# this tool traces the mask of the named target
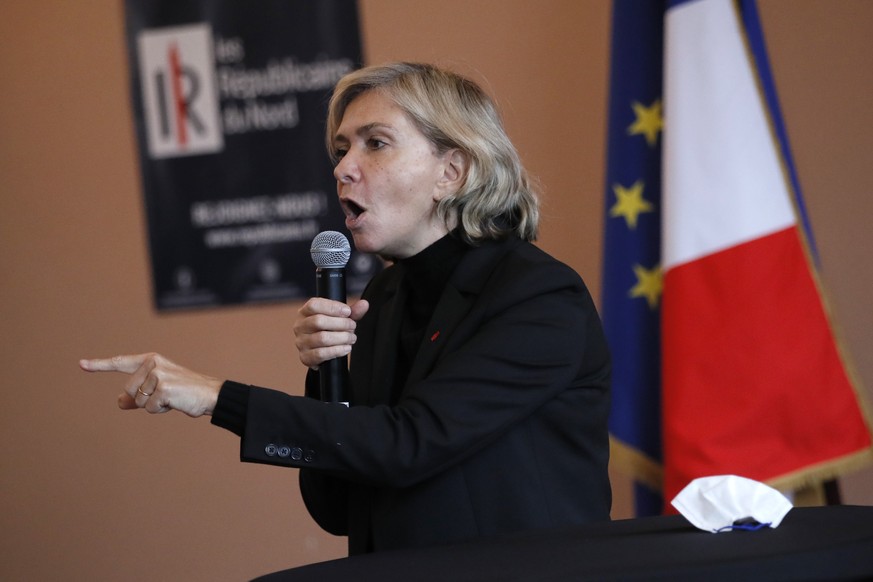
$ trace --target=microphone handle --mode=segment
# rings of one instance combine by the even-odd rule
[[[347,355],[323,362],[319,367],[321,401],[329,402],[348,403],[348,362]],[[343,268],[328,268],[318,267],[316,271],[316,286],[317,296],[338,301],[345,302],[347,297]]]
[[[319,367],[320,393],[322,401],[327,402],[348,404],[349,400],[347,393],[348,378],[347,355],[322,362]]]
[[[316,272],[316,290],[317,296],[345,303],[347,298],[346,291],[346,286],[344,276],[344,268],[317,267]]]

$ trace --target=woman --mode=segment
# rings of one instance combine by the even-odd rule
[[[325,530],[349,537],[350,554],[447,543],[506,533],[609,519],[611,496],[607,473],[608,449],[607,425],[610,367],[608,351],[593,301],[578,274],[530,244],[537,232],[538,204],[492,101],[474,82],[429,65],[398,63],[354,71],[338,83],[329,107],[327,142],[335,167],[338,196],[357,250],[377,254],[393,263],[370,282],[361,300],[351,305],[313,297],[301,307],[294,327],[300,359],[308,367],[307,396],[317,395],[319,364],[350,353],[350,407],[199,375],[154,354],[82,362],[83,369],[131,373],[119,406],[161,412],[176,408],[193,416],[212,414],[212,423],[240,434],[242,460],[300,468],[301,491],[311,514]]]

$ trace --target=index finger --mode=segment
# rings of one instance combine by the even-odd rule
[[[341,302],[321,297],[312,297],[300,308],[300,313],[306,316],[320,314],[335,317],[350,317],[352,310],[347,304]]]
[[[146,360],[147,354],[139,354],[137,355],[119,355],[111,358],[95,359],[82,359],[79,363],[81,368],[86,371],[93,372],[99,372],[110,371],[127,373],[129,374],[135,372],[142,364]]]

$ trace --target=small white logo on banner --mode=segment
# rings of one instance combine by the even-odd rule
[[[139,60],[149,151],[152,158],[161,158],[220,152],[224,147],[217,90],[211,27],[205,23],[194,25],[147,30],[138,35]]]

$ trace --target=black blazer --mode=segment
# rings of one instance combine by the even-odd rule
[[[499,242],[488,242],[469,251],[451,276],[434,313],[397,404],[389,406],[404,298],[400,270],[390,267],[375,277],[364,294],[371,307],[356,329],[358,338],[350,359],[351,408],[263,389],[252,389],[249,399],[248,420],[241,447],[243,460],[301,467],[301,491],[312,517],[330,533],[349,536],[350,553],[441,544],[508,532],[608,520],[612,498],[607,473],[610,359],[601,325],[590,295],[577,273],[531,244],[512,238]],[[317,394],[317,373],[307,377],[307,394]]]

